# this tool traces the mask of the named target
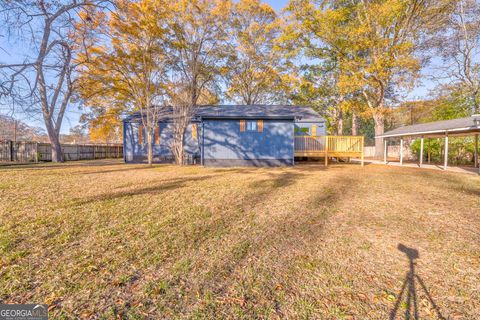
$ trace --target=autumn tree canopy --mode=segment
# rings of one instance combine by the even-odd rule
[[[148,161],[150,165],[153,160],[153,151],[152,146],[154,131],[159,117],[162,112],[161,108],[151,108],[164,105],[165,95],[167,88],[167,66],[170,62],[167,56],[165,41],[170,31],[167,24],[162,22],[170,18],[171,11],[165,10],[165,4],[162,0],[154,1],[143,1],[135,2],[123,0],[117,2],[116,9],[107,17],[100,13],[89,19],[97,22],[98,34],[94,37],[98,41],[105,39],[100,45],[92,44],[86,53],[78,56],[78,60],[82,62],[83,67],[81,71],[79,91],[84,100],[95,108],[101,108],[106,111],[102,115],[107,120],[112,121],[115,114],[119,115],[124,112],[139,111],[142,115],[142,124],[145,129],[148,149]],[[97,127],[94,132],[100,132]]]
[[[330,65],[334,62],[335,88],[341,96],[341,104],[346,99],[356,99],[359,103],[346,105],[350,108],[356,105],[373,118],[375,125],[375,136],[384,133],[385,116],[391,108],[397,94],[403,91],[412,89],[421,69],[421,58],[416,55],[421,38],[428,29],[430,21],[444,12],[445,3],[441,1],[416,0],[412,1],[395,0],[377,1],[327,1],[292,0],[287,7],[290,17],[289,35],[287,39],[296,44],[295,51],[308,57]],[[375,143],[378,156],[383,153],[382,139],[376,139]],[[363,102],[366,108],[361,107]]]
[[[226,69],[227,88],[225,94],[228,99],[240,104],[272,104],[285,101],[288,90],[289,77],[286,71],[285,57],[281,51],[276,48],[278,40],[282,31],[282,21],[273,8],[269,5],[258,0],[241,0],[233,5],[231,21],[231,35],[232,51]]]

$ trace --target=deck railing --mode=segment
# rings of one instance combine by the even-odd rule
[[[295,156],[300,157],[325,157],[325,163],[328,164],[328,157],[337,157],[342,158],[360,157],[363,165],[364,151],[364,136],[294,136]]]

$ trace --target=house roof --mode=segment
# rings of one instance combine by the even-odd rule
[[[315,111],[312,108],[304,106],[288,105],[207,105],[198,107],[193,118],[199,119],[236,119],[240,118],[247,119],[294,119],[300,122],[324,122],[324,119]],[[140,116],[140,113],[135,113],[125,118],[126,121]],[[161,117],[165,120],[168,120],[170,112],[167,111],[165,116]]]
[[[310,107],[291,105],[220,105],[218,106],[206,106],[198,108],[198,110],[196,115],[203,118],[255,118],[278,119],[296,119],[302,121],[310,121],[314,122],[319,121],[324,121],[322,117]]]
[[[427,136],[435,136],[444,135],[448,133],[452,135],[466,135],[472,133],[480,132],[480,115],[472,115],[474,116],[450,120],[446,120],[412,125],[400,127],[387,132],[377,137],[383,137],[416,136],[424,135]]]

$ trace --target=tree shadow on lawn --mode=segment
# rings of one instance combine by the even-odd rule
[[[282,167],[249,167],[219,168],[215,168],[205,167],[198,165],[192,166],[203,169],[207,172],[211,172],[215,173],[224,174],[232,173],[241,174],[260,173],[274,171],[272,172],[287,170],[291,170],[294,172],[310,172],[321,171],[326,170],[325,166],[316,164],[311,165],[288,166]],[[123,168],[109,170],[93,171],[88,171],[74,172],[79,175],[86,174],[99,174],[115,172],[134,171],[139,170],[160,168],[168,166],[175,168],[175,164],[154,164],[153,166],[149,166],[146,164],[132,164],[130,165],[121,163],[116,166],[117,167],[124,164]]]
[[[453,190],[462,193],[466,193],[470,195],[476,196],[480,196],[480,177],[468,175],[461,173],[441,172],[437,172],[424,170],[417,173],[420,177],[429,179],[434,181],[445,188],[445,182],[449,183],[453,185]],[[476,184],[473,182],[477,182]]]
[[[296,172],[315,172],[327,170],[333,168],[339,168],[345,164],[333,165],[326,168],[323,164],[314,162],[315,163],[297,163],[292,166],[256,166],[234,167],[227,167],[223,168],[219,167],[212,168],[206,167],[206,169],[214,170],[212,172],[227,173],[246,173],[269,172],[285,171]]]
[[[234,205],[228,205],[227,209],[221,208],[212,215],[204,215],[196,211],[180,212],[167,224],[162,226],[161,236],[151,241],[169,243],[171,248],[182,247],[168,253],[169,258],[173,256],[176,261],[163,261],[157,266],[158,270],[155,275],[165,273],[162,269],[170,269],[168,278],[157,279],[161,281],[168,281],[168,286],[176,291],[198,291],[195,295],[185,295],[188,300],[180,299],[165,300],[167,307],[181,312],[197,302],[199,294],[209,291],[222,292],[227,278],[234,272],[236,267],[244,261],[245,255],[251,252],[250,241],[258,241],[245,238],[254,235],[261,235],[261,231],[256,224],[249,224],[255,218],[255,214],[242,210]],[[253,206],[267,199],[273,192],[277,192],[294,183],[302,175],[287,172],[279,174],[267,174],[268,178],[263,181],[264,187],[259,189],[254,187],[248,188],[246,193],[238,193],[241,198],[240,207],[247,207]],[[152,194],[156,195],[165,191],[183,187],[188,182],[205,180],[205,178],[196,177],[184,179],[178,179],[157,185],[130,192],[121,192],[88,199],[86,203],[112,199],[139,194]],[[197,274],[193,275],[191,280],[187,280],[189,277],[188,273],[179,275],[175,265],[186,259],[189,265],[195,263],[200,266],[195,268]],[[121,288],[121,294],[127,302],[135,296],[134,288]],[[200,277],[201,271],[197,268],[201,268],[210,275],[201,278],[197,288],[192,282]],[[213,250],[208,261],[201,261],[207,257],[201,255],[197,258],[197,253]],[[223,242],[223,237],[230,237],[238,233],[238,238],[234,236],[234,242]],[[239,233],[238,225],[243,225],[246,229]],[[215,174],[207,178],[212,178],[222,176],[222,174]],[[125,310],[119,310],[120,313],[128,312],[129,307],[125,307]],[[221,243],[219,249],[213,249],[219,241]],[[104,297],[107,301],[114,298],[110,296]],[[138,256],[142,256],[142,252],[138,252]],[[107,302],[114,304],[114,300]],[[301,220],[295,219],[299,224]],[[256,179],[256,177],[252,175],[252,179]],[[173,263],[170,268],[169,263]]]
[[[214,178],[217,178],[225,175],[234,173],[239,174],[253,174],[259,171],[256,169],[236,168],[232,170],[215,170],[213,174],[196,177],[187,176],[179,178],[167,180],[163,180],[153,185],[146,187],[134,188],[136,189],[128,191],[112,192],[94,196],[84,200],[76,201],[73,206],[79,206],[100,201],[108,201],[121,198],[139,195],[149,194],[153,194],[157,195],[167,191],[185,187],[188,183],[198,181],[203,181]],[[286,187],[292,184],[299,178],[305,176],[304,174],[293,172],[282,172],[280,173],[267,173],[269,178],[264,180],[252,182],[251,186],[254,191],[250,194],[254,197],[249,197],[246,202],[250,204],[258,203],[262,197],[266,196],[273,190],[280,188]],[[266,182],[271,184],[269,188],[265,188],[264,183]],[[137,170],[137,168],[127,169],[130,170]],[[144,169],[150,168],[149,166]]]
[[[66,169],[77,168],[94,167],[117,166],[123,166],[127,165],[120,159],[119,160],[109,159],[101,159],[99,160],[89,160],[71,161],[67,161],[63,163],[44,162],[38,163],[25,163],[11,164],[0,166],[0,170],[9,170],[7,169],[16,170],[30,170],[53,169]]]
[[[325,227],[329,220],[335,217],[336,211],[328,208],[335,208],[339,201],[346,198],[355,191],[354,185],[361,179],[351,175],[340,175],[320,184],[318,191],[312,193],[312,197],[302,205],[306,208],[298,214],[292,212],[269,219],[269,224],[248,226],[246,230],[240,233],[236,242],[223,244],[220,255],[226,255],[227,259],[221,259],[217,265],[209,267],[208,271],[213,275],[213,279],[201,278],[198,294],[211,292],[220,299],[229,295],[228,289],[239,280],[233,277],[235,272],[242,274],[241,268],[247,266],[256,270],[261,270],[262,266],[257,264],[256,257],[269,260],[267,271],[283,277],[284,268],[289,265],[289,259],[295,258],[295,255],[314,248],[322,239]],[[284,171],[263,171],[256,168],[249,169],[242,168],[214,170],[217,174],[200,177],[186,177],[162,181],[156,184],[133,190],[109,193],[89,198],[74,204],[76,206],[101,201],[106,201],[131,196],[147,194],[156,195],[187,186],[189,182],[200,181],[217,177],[230,173],[264,174],[266,178],[251,182],[248,192],[241,194],[241,205],[249,209],[261,204],[308,176],[309,172],[318,170],[324,166],[310,166],[299,168],[288,168]],[[191,216],[196,219],[202,229],[195,236],[185,235],[186,246],[181,250],[199,250],[201,246],[206,246],[210,239],[217,237],[216,242],[221,241],[221,235],[229,233],[246,218],[243,211],[231,216],[232,211],[218,212],[219,217],[206,221],[202,221],[203,217]],[[277,297],[272,280],[261,280],[264,292],[247,289],[244,295],[256,295],[266,293],[264,300],[270,300],[281,315],[281,301],[276,301]],[[176,301],[174,306],[169,304],[175,300],[165,302],[169,307],[181,313],[196,303],[199,297],[192,294],[190,300]],[[241,307],[247,314],[254,315],[257,301],[254,299]],[[136,289],[123,288],[123,294],[126,301],[134,298]],[[185,284],[173,284],[173,286],[187,286],[178,290],[195,291],[185,280]],[[115,298],[111,292],[106,294],[105,301],[113,303]],[[167,229],[166,234],[183,226],[173,225],[171,230]],[[201,265],[204,257],[200,256],[196,264]],[[422,280],[418,280],[426,292],[427,290]],[[297,294],[294,287],[291,294]],[[329,167],[327,170],[336,170]],[[164,241],[169,241],[167,237]],[[253,257],[253,261],[248,260]],[[206,312],[216,312],[211,310]]]
[[[390,320],[394,320],[399,312],[400,305],[403,300],[403,297],[406,291],[405,313],[404,315],[405,319],[419,319],[416,283],[417,280],[426,295],[429,302],[433,308],[438,318],[443,320],[447,319],[442,314],[440,309],[435,302],[421,277],[417,274],[415,269],[416,265],[416,261],[420,256],[418,250],[413,248],[408,247],[400,243],[398,246],[398,250],[406,254],[409,260],[409,269],[407,272],[393,309],[391,311],[389,317]]]
[[[111,173],[117,173],[134,171],[147,170],[154,170],[160,167],[158,166],[150,166],[146,165],[144,166],[133,167],[129,166],[125,166],[121,168],[117,169],[112,169],[96,171],[79,171],[72,173],[75,175],[91,175]]]
[[[232,215],[235,210],[218,211],[214,220],[192,213],[182,219],[192,219],[195,226],[184,229],[183,225],[176,223],[163,231],[174,239],[187,231],[194,232],[182,236],[185,243],[179,253],[169,253],[179,260],[184,256],[205,269],[213,278],[201,277],[197,274],[189,276],[189,272],[200,272],[195,268],[183,275],[184,280],[160,279],[169,282],[170,290],[183,292],[188,299],[174,299],[158,302],[158,297],[153,297],[151,303],[160,303],[180,314],[193,306],[199,307],[201,311],[215,316],[216,308],[224,308],[239,307],[248,315],[255,317],[264,303],[282,315],[283,299],[275,289],[276,281],[288,275],[290,279],[281,280],[288,284],[296,274],[285,273],[299,255],[304,255],[315,249],[322,240],[325,228],[329,220],[334,218],[337,212],[335,208],[340,202],[356,191],[353,187],[361,178],[346,174],[332,177],[319,184],[318,191],[310,189],[311,195],[302,206],[304,210],[286,212],[280,216],[268,217],[268,223],[247,225],[245,231],[239,232],[236,227],[251,218],[255,219],[255,212],[247,216],[244,210]],[[295,168],[284,171],[260,171],[265,177],[258,178],[254,176],[256,169],[243,171],[236,169],[222,170],[218,173],[240,173],[251,174],[254,181],[250,183],[246,193],[241,193],[241,206],[252,209],[266,201],[281,194],[284,190],[308,177],[308,172],[317,168]],[[222,174],[214,174],[206,177],[188,177],[162,181],[157,184],[134,190],[110,193],[89,198],[75,205],[145,194],[157,195],[170,190],[185,187],[188,183],[222,176]],[[201,262],[206,256],[196,257],[195,252],[220,242],[219,254],[212,253],[211,259],[217,259],[218,263],[210,265]],[[244,294],[246,302],[239,306],[234,302],[228,300],[232,287],[245,285],[243,280],[252,281],[256,288],[247,285],[234,294]],[[218,299],[227,299],[224,306],[209,307],[199,302],[203,294],[208,295],[210,292]],[[121,294],[127,303],[137,295],[135,287],[111,288],[111,290],[121,290]],[[247,267],[258,273],[260,280],[249,279],[242,269]],[[234,232],[239,237],[232,243],[222,241],[222,236]],[[116,297],[111,291],[106,293],[105,302],[114,304]],[[300,294],[295,287],[291,287],[288,294],[294,296]],[[187,280],[191,276],[197,282],[194,286]],[[262,279],[263,271],[274,276]],[[127,304],[119,313],[126,312],[131,308]],[[168,237],[156,240],[166,242],[171,241]],[[165,269],[165,261],[157,267]],[[236,272],[247,279],[237,278]],[[263,265],[258,259],[267,260]],[[142,278],[142,269],[137,277]],[[193,254],[189,256],[189,250],[193,250]]]
[[[223,263],[217,264],[211,272],[214,276],[210,286],[205,286],[217,297],[225,300],[227,304],[238,302],[238,297],[230,297],[232,286],[240,280],[234,273],[240,272],[239,277],[244,277],[243,273],[245,268],[252,270],[259,280],[243,279],[238,285],[246,286],[241,291],[243,295],[240,308],[244,310],[248,316],[257,317],[255,309],[259,309],[257,298],[268,304],[281,316],[282,300],[275,288],[279,283],[274,283],[262,277],[263,273],[273,276],[288,288],[288,282],[293,280],[284,278],[290,274],[283,274],[299,257],[299,253],[303,258],[308,250],[316,250],[318,242],[322,240],[326,224],[335,215],[336,211],[332,209],[341,198],[349,195],[353,178],[344,178],[332,179],[331,183],[336,184],[336,188],[323,192],[323,188],[313,194],[311,199],[302,204],[303,208],[297,212],[289,212],[276,217],[272,211],[273,216],[267,218],[268,222],[252,225],[253,230],[244,232],[231,247],[232,256],[227,259],[222,259]],[[270,178],[250,184],[252,192],[245,196],[251,210],[269,199],[273,193],[278,192],[296,183],[306,175],[296,172],[287,172],[280,174],[270,174]],[[269,260],[266,266],[258,260]],[[248,281],[259,281],[258,284],[248,284]],[[229,222],[233,225],[238,224],[236,220]],[[290,288],[289,292],[294,292],[295,288]],[[258,287],[250,289],[250,285]],[[223,249],[228,252],[228,248]]]
[[[187,177],[167,180],[163,180],[156,184],[145,187],[136,187],[135,189],[127,191],[112,192],[98,195],[74,202],[73,206],[80,206],[85,205],[96,202],[109,201],[133,196],[149,194],[154,195],[159,195],[170,190],[173,190],[187,186],[188,183],[198,181],[204,181],[215,177],[219,177],[221,175],[210,175],[212,176],[192,177]]]
[[[308,211],[300,214],[291,213],[271,220],[269,225],[256,237],[249,237],[245,252],[237,258],[230,259],[223,265],[217,266],[216,274],[220,278],[214,287],[213,292],[216,296],[223,297],[230,295],[232,282],[238,280],[228,280],[236,272],[247,266],[261,273],[263,264],[257,265],[255,258],[272,260],[268,263],[269,269],[267,273],[273,275],[277,274],[276,278],[286,282],[281,284],[287,288],[289,279],[284,276],[282,269],[299,253],[307,257],[309,248],[313,250],[318,242],[322,239],[325,227],[330,219],[334,218],[336,214],[335,206],[355,191],[352,187],[359,179],[349,176],[335,178],[322,187],[333,185],[332,189],[322,190],[309,201],[304,204]],[[399,244],[398,248],[408,256],[410,263],[410,269],[407,273],[400,293],[394,307],[389,316],[392,320],[396,317],[406,289],[407,294],[405,319],[419,319],[415,281],[418,282],[439,319],[445,319],[422,278],[415,273],[415,259],[419,258],[418,250]],[[278,285],[269,280],[259,279],[260,292],[256,289],[249,293],[248,287],[243,289],[243,294],[241,307],[248,314],[257,308],[255,304],[259,297],[249,297],[248,295],[263,294],[264,301],[270,301],[272,309],[277,310],[280,316],[282,311],[282,302],[273,286]],[[252,182],[254,192],[246,198],[253,200],[252,207],[268,199],[270,193],[277,188],[283,188],[293,184],[304,175],[292,172],[281,174],[273,175],[273,180],[264,188],[259,190]],[[234,298],[230,299],[235,306],[239,307]],[[291,286],[290,291],[295,293],[295,288]]]
[[[271,172],[266,173],[267,179],[257,181],[253,181],[250,185],[254,191],[255,198],[265,195],[269,190],[273,191],[279,188],[284,188],[289,186],[295,183],[299,179],[305,177],[305,175],[301,173],[288,171],[287,172],[273,173],[269,173]],[[263,188],[267,183],[268,188]]]

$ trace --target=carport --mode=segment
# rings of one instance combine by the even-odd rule
[[[479,169],[479,174],[480,174],[479,151],[480,119],[480,115],[474,115],[470,117],[449,120],[439,121],[413,125],[400,127],[378,136],[376,137],[384,138],[384,163],[387,163],[388,155],[388,151],[387,144],[390,139],[400,139],[400,165],[403,165],[403,154],[404,138],[420,138],[420,149],[419,166],[421,167],[423,163],[424,147],[424,139],[433,138],[444,138],[444,158],[443,169],[446,170],[448,166],[448,157],[449,137],[459,137],[474,136],[475,141],[474,154],[474,166]]]

